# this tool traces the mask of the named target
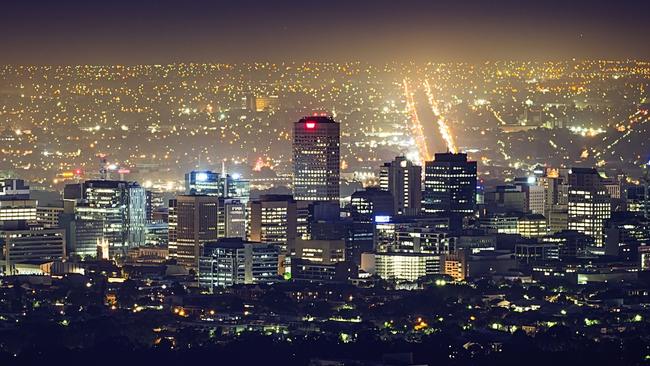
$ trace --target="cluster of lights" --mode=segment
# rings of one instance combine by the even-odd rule
[[[601,134],[605,132],[605,130],[601,128],[596,128],[598,129],[584,127],[576,126],[572,126],[568,128],[572,133],[580,135],[586,137],[593,137],[597,135]]]

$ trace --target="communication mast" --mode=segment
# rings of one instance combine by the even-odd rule
[[[107,180],[109,179],[108,174],[109,174],[108,169],[107,155],[105,154],[98,154],[97,156],[99,157],[100,161],[100,167],[99,171],[101,180]]]

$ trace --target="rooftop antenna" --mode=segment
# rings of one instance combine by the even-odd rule
[[[229,180],[227,174],[226,168],[225,159],[222,159],[222,164],[221,173],[224,184],[223,191],[223,196],[225,197],[229,197]]]
[[[100,159],[100,167],[99,171],[101,180],[107,180],[108,178],[107,159],[107,155],[105,154],[97,154]]]

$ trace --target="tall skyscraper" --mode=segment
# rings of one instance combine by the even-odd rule
[[[467,161],[467,155],[463,153],[436,153],[434,161],[425,162],[425,175],[424,188],[423,211],[427,213],[433,213],[440,212],[467,215],[475,213],[476,205],[477,165],[475,161]]]
[[[135,182],[100,180],[91,180],[83,183],[83,200],[76,208],[76,221],[86,221],[101,222],[103,228],[101,241],[107,240],[111,257],[126,255],[129,248],[140,246],[145,243],[146,206],[146,194],[144,189]],[[81,222],[79,226],[84,226]]]
[[[603,237],[605,221],[610,218],[611,212],[611,199],[596,169],[590,168],[572,168],[569,175],[568,212],[568,226],[569,230],[574,230],[593,237],[596,247],[602,247],[604,243]]]
[[[169,235],[170,256],[175,257],[178,263],[189,268],[196,268],[203,244],[208,241],[218,239],[217,219],[219,208],[219,198],[214,196],[200,195],[181,195],[170,201],[170,212]]]
[[[397,215],[406,215],[411,216],[420,214],[421,209],[422,193],[421,184],[421,167],[414,164],[402,156],[398,156],[394,161],[384,164],[380,170],[380,188],[391,193],[393,197],[394,210]]]
[[[293,134],[293,174],[294,196],[296,200],[325,201],[339,201],[340,167],[340,125],[330,117],[315,116],[313,117],[305,117],[294,123]]]

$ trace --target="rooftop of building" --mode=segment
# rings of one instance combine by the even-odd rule
[[[295,123],[304,123],[311,122],[322,123],[333,124],[337,124],[339,123],[335,121],[332,116],[326,115],[316,115],[312,116],[306,116],[302,118],[298,121]]]

